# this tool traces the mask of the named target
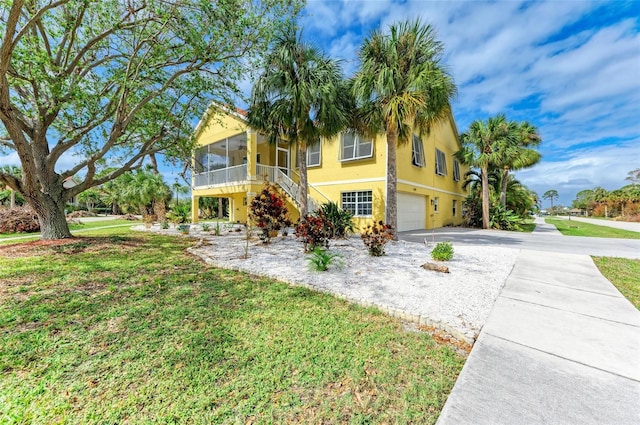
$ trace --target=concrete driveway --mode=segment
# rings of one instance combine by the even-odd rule
[[[399,232],[399,238],[408,241],[422,243],[426,240],[429,244],[442,241],[451,241],[454,245],[477,246],[499,246],[550,252],[599,256],[618,257],[640,259],[640,239],[611,239],[588,237],[578,237],[562,236],[553,226],[537,224],[541,228],[531,233],[514,232],[495,230],[489,230],[448,227],[431,230],[424,230]]]

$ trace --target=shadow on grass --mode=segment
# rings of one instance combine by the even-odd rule
[[[188,239],[148,235],[112,235],[72,239],[58,244],[31,243],[0,248],[0,328],[6,348],[0,358],[0,387],[7,409],[0,422],[178,422],[201,423],[242,422],[267,423],[298,422],[359,422],[434,423],[464,362],[450,347],[437,345],[427,334],[405,332],[399,322],[371,309],[361,308],[322,294],[249,275],[205,266],[183,250],[193,242]]]

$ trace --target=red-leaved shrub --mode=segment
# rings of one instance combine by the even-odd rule
[[[305,248],[305,252],[313,251],[317,247],[329,248],[329,240],[334,236],[334,227],[331,221],[327,219],[327,218],[322,211],[318,211],[315,215],[308,215],[300,220],[295,227],[295,236],[302,239]]]

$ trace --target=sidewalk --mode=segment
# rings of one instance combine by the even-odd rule
[[[450,395],[438,421],[438,425],[477,424],[640,424],[640,312],[602,276],[588,256],[523,250],[520,255]]]
[[[547,224],[544,219],[540,217],[536,217],[534,222],[536,226],[532,233],[533,234],[541,234],[555,236],[562,236],[562,233],[558,230],[555,225]]]

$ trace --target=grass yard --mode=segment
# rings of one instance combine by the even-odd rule
[[[554,225],[564,236],[585,236],[590,237],[613,238],[636,239],[640,239],[640,233],[626,230],[590,224],[591,223],[579,222],[574,220],[554,219],[550,219],[546,218],[545,223]]]
[[[402,323],[373,309],[365,309],[326,295],[250,275],[208,267],[183,251],[193,240],[129,232],[121,228],[112,228],[58,245],[41,242],[0,246],[0,423],[253,423],[435,423],[465,360],[452,347],[438,344],[427,334],[405,330]]]
[[[618,289],[636,308],[640,310],[640,260],[634,259],[599,257],[593,257],[594,262],[604,276],[615,285]]]
[[[113,220],[103,220],[92,222],[88,222],[81,224],[70,224],[69,227],[73,235],[79,231],[83,232],[92,230],[99,227],[114,226],[120,226],[122,227],[133,226],[141,223],[141,221],[135,221],[117,219]],[[24,241],[34,240],[40,238],[40,232],[34,233],[0,233],[0,244],[3,244],[3,239],[19,237],[24,237]],[[16,241],[5,242],[8,243],[16,243]],[[81,223],[82,219],[80,219]]]

